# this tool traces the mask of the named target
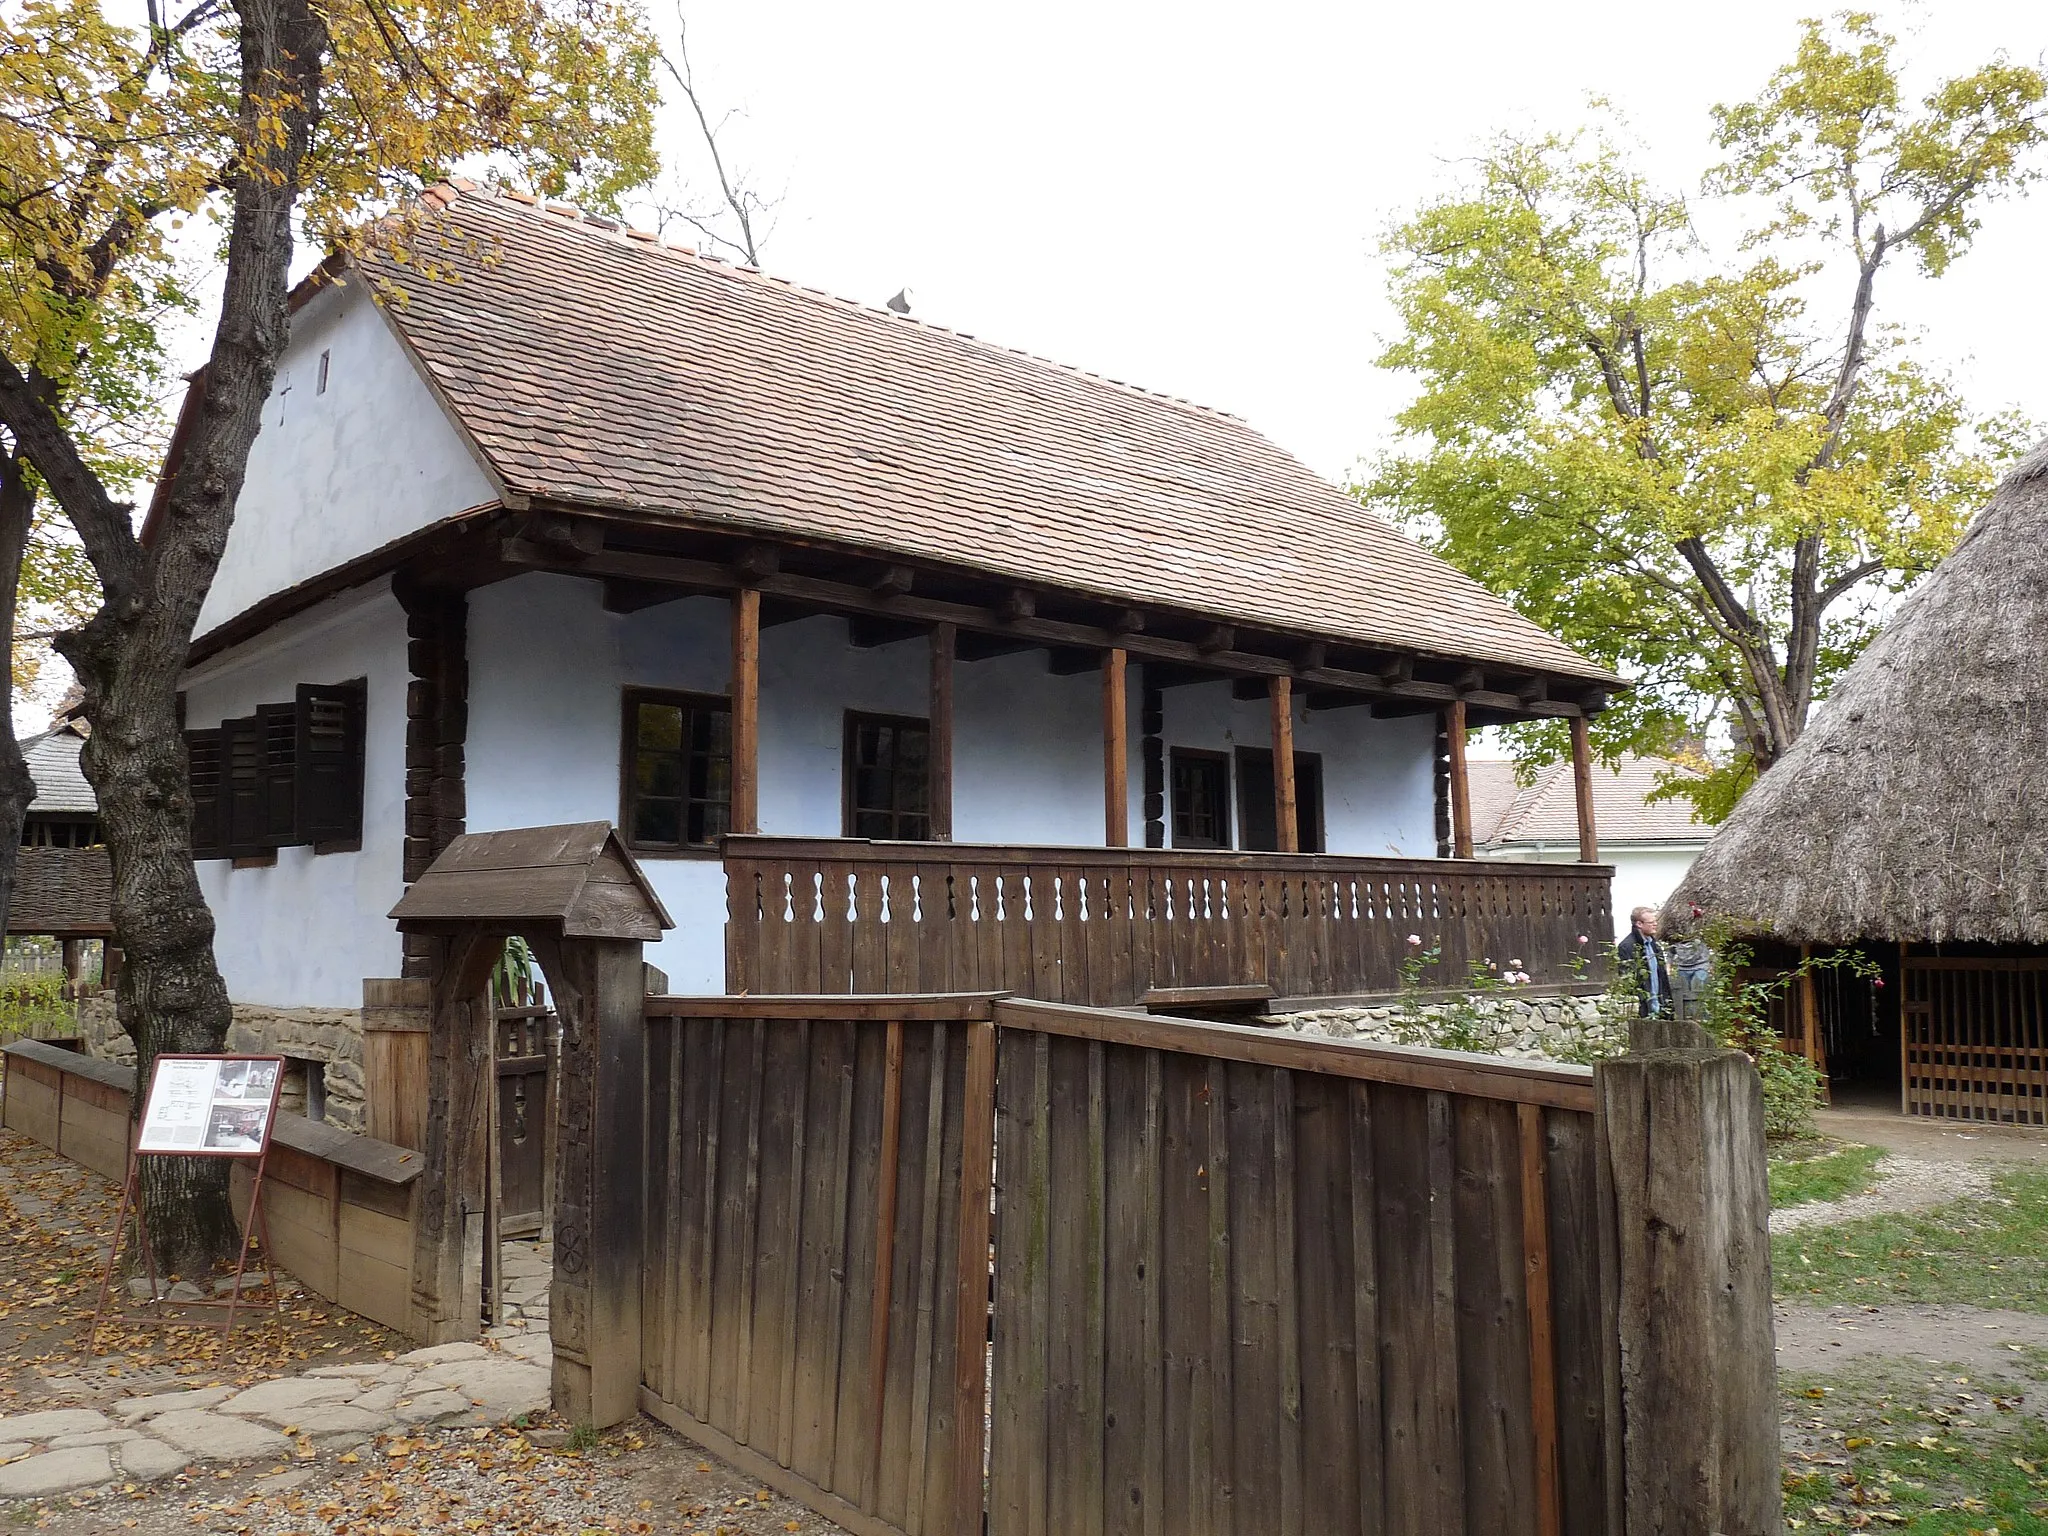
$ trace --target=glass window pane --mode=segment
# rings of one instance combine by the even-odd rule
[[[680,750],[683,739],[683,711],[678,705],[643,702],[637,706],[636,745],[645,749]]]
[[[674,846],[681,841],[682,820],[679,801],[642,798],[635,804],[632,838],[635,843]]]
[[[674,755],[642,751],[637,757],[635,779],[636,788],[642,795],[675,796],[682,792],[682,763]]]

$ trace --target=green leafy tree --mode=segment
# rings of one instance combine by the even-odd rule
[[[1653,187],[1607,134],[1495,139],[1465,185],[1425,205],[1391,236],[1392,293],[1405,330],[1379,361],[1417,380],[1398,441],[1357,489],[1478,579],[1639,685],[1600,718],[1601,750],[1662,752],[1726,719],[1739,750],[1704,778],[1673,782],[1714,820],[1799,737],[1814,702],[1870,639],[1887,601],[1945,555],[2027,433],[2016,417],[1973,413],[1951,380],[1917,356],[1914,336],[1875,320],[1879,279],[1903,262],[1938,277],[1969,248],[1984,203],[2035,178],[2048,84],[2040,71],[1998,59],[1911,99],[1901,82],[1897,44],[1866,13],[1804,23],[1796,53],[1754,100],[1713,114],[1722,163],[1706,175],[1698,206]],[[1725,255],[1708,246],[1701,226],[1741,230]],[[1561,750],[1538,726],[1521,743],[1530,756]]]
[[[38,504],[60,509],[102,597],[87,620],[55,641],[78,674],[93,731],[83,754],[112,858],[114,929],[126,954],[117,1007],[146,1067],[161,1050],[220,1050],[231,1019],[228,998],[212,954],[213,925],[189,855],[190,800],[175,695],[197,616],[214,576],[288,328],[289,276],[298,239],[323,247],[347,242],[422,186],[459,165],[498,171],[601,208],[651,178],[657,49],[635,0],[193,0],[179,13],[150,0],[142,17],[98,0],[18,0],[0,8],[0,532],[0,602],[11,619]],[[124,495],[151,459],[147,421],[162,371],[161,316],[196,302],[179,264],[178,228],[217,231],[220,282],[211,347],[145,545]],[[224,1167],[209,1159],[152,1165],[143,1189],[154,1241],[167,1268],[188,1267],[233,1249]],[[0,817],[27,781],[10,738],[0,750]],[[378,238],[405,240],[403,219],[377,224]]]

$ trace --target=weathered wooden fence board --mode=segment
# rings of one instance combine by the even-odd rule
[[[963,1423],[956,1356],[962,1209],[976,1198],[963,1179],[971,1017],[988,1013],[988,1002],[892,1013],[886,999],[819,1000],[811,1018],[772,1008],[748,1017],[749,1000],[729,999],[726,1016],[663,1014],[651,1003],[648,1021],[648,1256],[643,1286],[643,1401],[651,1411],[858,1531],[951,1532],[960,1503],[957,1470],[965,1466],[979,1505],[981,1359],[971,1360],[972,1423]],[[975,1300],[987,1291],[986,1260]]]
[[[1407,1083],[1416,1066],[1398,1054],[1326,1053],[1320,1068],[1211,1056],[1200,1026],[1159,1025],[1152,1045],[1085,1036],[1091,1019],[1111,1036],[1130,1032],[1112,1016],[1008,1003],[999,1005],[993,1422],[988,1514],[991,1536],[1057,1536],[1064,1532],[1281,1533],[1599,1532],[1608,1528],[1602,1473],[1606,1425],[1593,1220],[1591,1081],[1579,1073],[1575,1105],[1553,1108],[1567,1075],[1527,1074],[1527,1109],[1511,1095],[1517,1079],[1475,1069],[1467,1093]],[[1570,1243],[1569,1282],[1553,1284],[1559,1241]],[[1577,1417],[1561,1434],[1559,1404]],[[1532,1186],[1542,1205],[1525,1221]]]

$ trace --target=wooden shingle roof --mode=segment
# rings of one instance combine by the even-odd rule
[[[625,850],[608,822],[590,822],[465,834],[454,838],[389,913],[402,931],[428,931],[453,925],[557,923],[563,936],[655,940],[674,924],[654,890]]]
[[[570,211],[462,186],[431,195],[400,262],[369,240],[363,257],[397,329],[513,504],[556,501],[946,564],[1015,581],[1347,642],[1499,664],[1611,684],[1615,680],[1464,575],[1427,553],[1237,418],[698,256]]]

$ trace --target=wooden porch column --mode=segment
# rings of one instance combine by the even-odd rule
[[[1449,788],[1452,816],[1452,857],[1469,860],[1474,854],[1468,771],[1466,757],[1466,703],[1461,698],[1447,705],[1444,711],[1449,762]]]
[[[1292,678],[1283,675],[1271,677],[1269,684],[1277,851],[1288,853],[1300,852],[1294,757],[1292,710]]]
[[[1112,848],[1129,846],[1128,803],[1127,651],[1119,647],[1104,652],[1102,670],[1102,694],[1105,802],[1105,845]]]
[[[760,594],[757,588],[742,588],[734,593],[731,607],[732,629],[730,699],[731,706],[730,831],[742,834],[758,833]]]
[[[927,806],[929,838],[934,841],[951,841],[953,836],[953,765],[954,723],[953,690],[957,627],[952,622],[935,623],[930,633],[929,726]]]
[[[1599,863],[1599,855],[1593,789],[1593,764],[1587,719],[1582,715],[1570,719],[1572,756],[1581,862]]]

